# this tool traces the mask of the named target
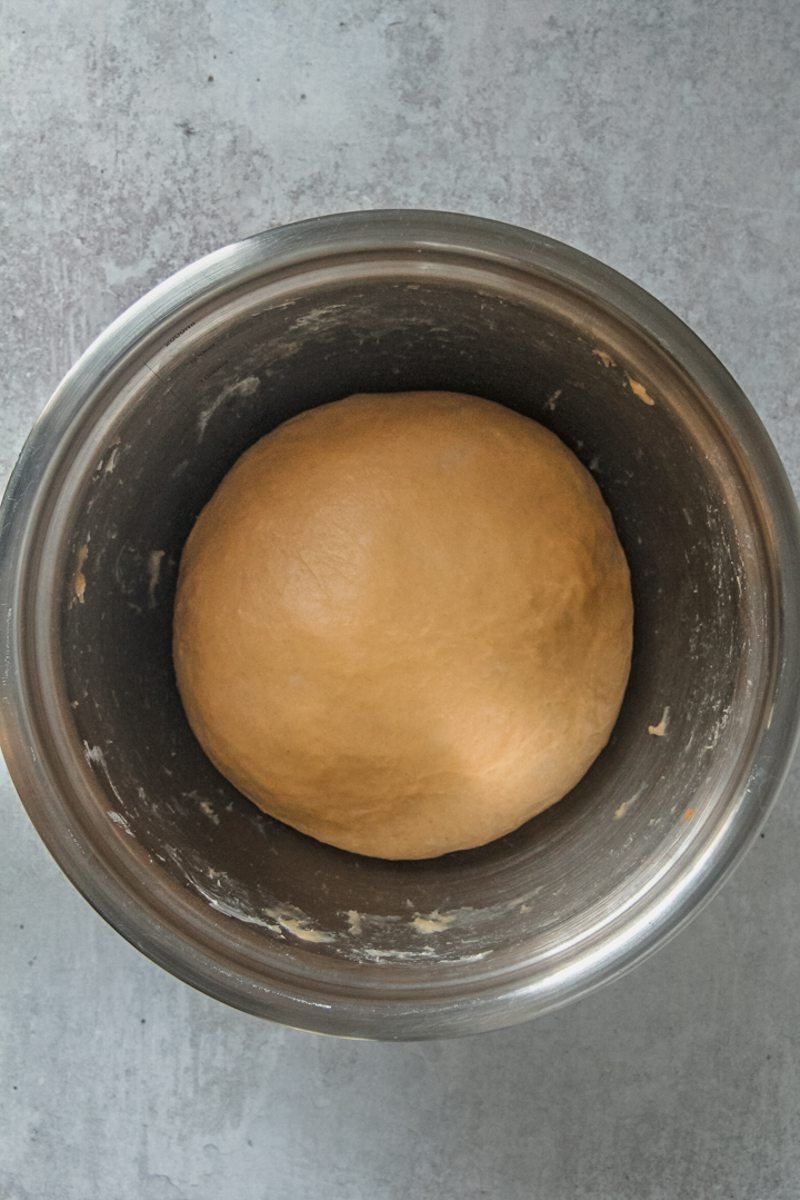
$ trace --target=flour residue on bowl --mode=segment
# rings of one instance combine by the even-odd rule
[[[714,724],[709,741],[705,745],[704,749],[707,751],[713,750],[716,746],[729,721],[731,710],[730,705],[721,710]]]
[[[104,753],[101,747],[91,745],[84,739],[83,743],[84,749],[84,756],[88,764],[93,765],[99,764],[105,768],[105,760]]]
[[[100,460],[97,465],[96,470],[104,475],[109,475],[113,474],[116,468],[121,449],[121,441],[118,439],[111,443],[105,455]]]
[[[215,825],[219,825],[220,821],[220,817],[209,800],[207,799],[202,799],[199,804],[199,807],[202,813]]]
[[[121,827],[126,834],[132,838],[136,838],[126,818],[120,813],[114,810],[109,810],[107,814],[109,819],[114,823]]]
[[[663,737],[666,735],[670,718],[670,707],[666,706],[663,711],[660,721],[656,724],[648,725],[648,734],[658,737]]]
[[[232,397],[250,397],[260,388],[260,380],[254,374],[226,385],[206,407],[199,412],[197,419],[197,441],[202,441],[210,421],[216,412],[224,402]]]
[[[644,385],[630,375],[626,373],[626,378],[631,391],[638,398],[644,403],[649,406],[655,406],[655,401],[649,394]]]
[[[99,746],[95,745],[90,745],[84,738],[83,742],[84,752],[84,757],[88,765],[94,770],[95,767],[99,767],[105,776],[107,782],[110,789],[120,804],[124,804],[123,799],[114,782],[109,771],[107,763],[103,749]]]
[[[87,562],[89,551],[88,541],[79,548],[76,566],[73,577],[73,600],[83,605],[85,601],[87,582],[84,568]]]
[[[187,872],[186,878],[193,888],[217,911],[226,916],[250,925],[260,926],[281,937],[289,932],[299,940],[319,943],[333,940],[333,935],[313,928],[304,914],[297,912],[293,915],[284,909],[275,909],[267,907],[259,911],[251,910],[242,898],[237,898],[229,892],[224,896],[212,891]],[[222,873],[217,872],[214,882],[218,883]],[[173,861],[177,862],[175,855],[171,854]]]
[[[363,929],[361,915],[357,910],[348,910],[346,916],[349,932],[354,936],[360,936]]]
[[[257,898],[223,870],[212,866],[193,852],[165,846],[166,855],[179,870],[184,882],[215,911],[230,919],[262,929],[281,940],[334,949],[337,956],[355,963],[408,965],[434,961],[450,967],[478,963],[492,956],[493,948],[486,946],[486,933],[493,920],[514,908],[518,911],[523,900],[530,900],[541,888],[497,905],[485,908],[435,909],[423,912],[413,908],[408,915],[374,913],[353,908],[339,911],[321,921],[292,903]]]
[[[271,916],[282,930],[291,934],[299,940],[318,944],[335,942],[336,938],[332,932],[316,929],[310,925],[308,917],[298,910],[297,915],[292,915],[281,909],[265,909],[267,916]]]
[[[492,951],[487,950],[461,955],[452,955],[442,954],[436,947],[426,944],[421,947],[403,950],[391,948],[373,947],[365,947],[359,952],[356,961],[376,963],[412,963],[422,961],[436,960],[444,964],[455,965],[468,964],[484,960]]]
[[[607,351],[596,346],[592,351],[593,354],[606,369],[616,365],[615,361]]]
[[[222,897],[210,891],[193,878],[187,875],[187,879],[195,890],[207,901],[211,908],[225,916],[247,924],[259,926],[270,929],[274,932],[280,934],[280,928],[262,917],[240,907],[236,902]],[[169,854],[171,858],[176,861],[174,854]]]
[[[427,945],[417,949],[407,950],[400,950],[391,948],[371,947],[364,947],[358,956],[361,961],[379,963],[392,961],[397,962],[412,962],[437,957],[437,951],[432,947]]]
[[[183,857],[174,847],[165,847],[170,860],[183,872],[186,881],[211,907],[225,916],[248,924],[262,927],[284,939],[287,934],[299,941],[315,944],[331,943],[337,939],[332,931],[317,928],[307,915],[291,904],[254,906],[249,899],[236,891],[234,881],[222,871],[207,866],[205,872],[213,887],[200,880],[194,870],[188,869]]]
[[[614,819],[619,820],[623,818],[637,802],[643,793],[646,785],[642,785],[632,797],[618,805],[614,813]]]
[[[457,916],[457,912],[443,913],[435,910],[428,915],[417,914],[411,921],[411,926],[419,932],[430,934],[441,932],[452,926]]]
[[[162,549],[154,549],[149,553],[147,563],[147,576],[148,584],[147,599],[148,607],[152,609],[156,607],[156,593],[160,580],[162,562],[166,552]]]

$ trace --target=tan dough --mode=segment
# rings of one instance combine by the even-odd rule
[[[610,737],[628,677],[632,638],[632,606],[628,568],[607,509],[591,476],[559,439],[532,420],[485,400],[444,392],[357,396],[301,414],[259,441],[238,460],[200,516],[183,553],[176,606],[174,648],[178,682],[192,729],[217,768],[262,809],[297,829],[338,847],[384,858],[424,858],[483,844],[514,829],[561,797],[577,783]]]

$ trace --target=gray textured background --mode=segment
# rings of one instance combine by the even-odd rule
[[[281,0],[0,0],[2,137],[0,175],[2,381],[0,385],[0,472],[5,476],[35,415],[66,368],[109,319],[158,280],[209,249],[274,223],[341,209],[394,205],[462,209],[535,227],[601,257],[655,293],[695,327],[738,377],[772,430],[797,489],[800,467],[797,379],[800,372],[800,7],[795,0],[440,1]],[[744,866],[686,933],[629,977],[571,1008],[525,1027],[460,1042],[403,1046],[327,1040],[260,1023],[190,991],[125,945],[74,893],[39,845],[4,774],[0,782],[0,1200],[398,1200],[409,1197],[443,1200],[667,1200],[796,1200],[800,1193],[800,816],[796,778]]]

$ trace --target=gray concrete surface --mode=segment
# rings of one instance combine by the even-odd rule
[[[166,274],[217,245],[275,223],[343,208],[400,205],[460,209],[517,221],[573,243],[628,273],[687,319],[730,366],[764,417],[799,485],[800,9],[795,0],[530,0],[292,0],[82,0],[1,0],[0,323],[0,470],[6,474],[36,413],[74,357],[122,308]],[[688,930],[630,976],[572,1008],[525,1027],[461,1042],[403,1046],[332,1041],[271,1026],[226,1009],[165,975],[117,937],[72,890],[42,850],[4,775],[0,795],[0,1198],[6,1200],[400,1200],[406,1198],[529,1200],[795,1200],[800,1194],[800,816],[797,775],[744,867]]]

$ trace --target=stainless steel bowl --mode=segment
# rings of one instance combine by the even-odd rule
[[[70,371],[32,432],[1,509],[2,741],[14,780],[41,837],[72,882],[125,937],[177,976],[242,1009],[311,1030],[386,1038],[418,1038],[464,1033],[511,1024],[564,1003],[631,966],[682,925],[717,886],[752,839],[787,769],[797,734],[799,539],[795,504],[779,461],[752,408],[718,361],[681,322],[635,285],[578,252],[523,230],[462,216],[416,212],[378,212],[325,218],[269,232],[214,253],[160,285],[113,324]],[[631,565],[636,601],[636,647],[630,687],[611,745],[570,797],[514,834],[479,850],[419,864],[360,859],[314,842],[260,814],[215,772],[191,736],[176,693],[170,655],[171,606],[179,554],[192,522],[226,470],[249,443],[296,412],[355,391],[445,388],[487,396],[549,424],[592,469],[612,509]]]

